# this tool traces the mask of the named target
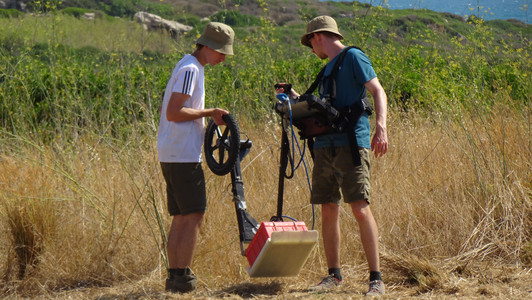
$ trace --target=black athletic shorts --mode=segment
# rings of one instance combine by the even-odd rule
[[[184,215],[197,212],[205,212],[207,203],[204,173],[202,168],[201,163],[165,163],[161,162],[161,169],[167,185],[167,204],[170,215]]]

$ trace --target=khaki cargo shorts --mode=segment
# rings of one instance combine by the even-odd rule
[[[358,147],[362,165],[355,167],[353,163],[350,146],[344,147],[337,147],[333,149],[329,147],[313,149],[315,155],[312,182],[311,204],[318,204],[335,203],[339,205],[343,194],[344,202],[349,203],[363,199],[370,203],[370,165],[369,160],[370,150],[366,148]]]

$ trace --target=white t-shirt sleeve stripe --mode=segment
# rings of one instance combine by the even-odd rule
[[[182,88],[182,93],[185,94],[189,94],[189,83],[190,71],[186,71],[185,73],[184,80]]]
[[[191,71],[186,71],[185,74],[185,76],[183,84],[182,93],[185,94],[191,95],[191,91],[192,83],[194,79],[194,73]]]

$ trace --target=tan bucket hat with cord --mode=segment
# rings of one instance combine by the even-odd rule
[[[318,32],[329,32],[338,35],[341,40],[344,37],[339,33],[336,21],[332,17],[328,16],[318,16],[313,19],[307,23],[307,27],[306,32],[301,39],[301,43],[306,46],[312,48],[310,41],[311,34]]]
[[[197,41],[196,43],[206,46],[220,53],[228,55],[233,55],[234,32],[232,28],[225,24],[217,22],[211,22],[206,25],[203,33]]]

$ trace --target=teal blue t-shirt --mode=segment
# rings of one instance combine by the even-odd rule
[[[361,99],[366,90],[364,84],[377,76],[368,57],[359,49],[353,48],[348,50],[344,57],[337,74],[336,85],[336,98],[332,105],[339,109],[351,106],[357,101],[361,101]],[[368,113],[363,113],[359,119],[355,127],[356,138],[359,147],[370,148],[370,127]],[[349,145],[348,136],[344,133],[330,134],[316,137],[314,147],[318,148],[334,146],[336,147]],[[327,93],[328,83],[326,79],[319,84],[320,98]],[[324,77],[330,74],[338,57],[337,56],[328,63],[325,70]]]

